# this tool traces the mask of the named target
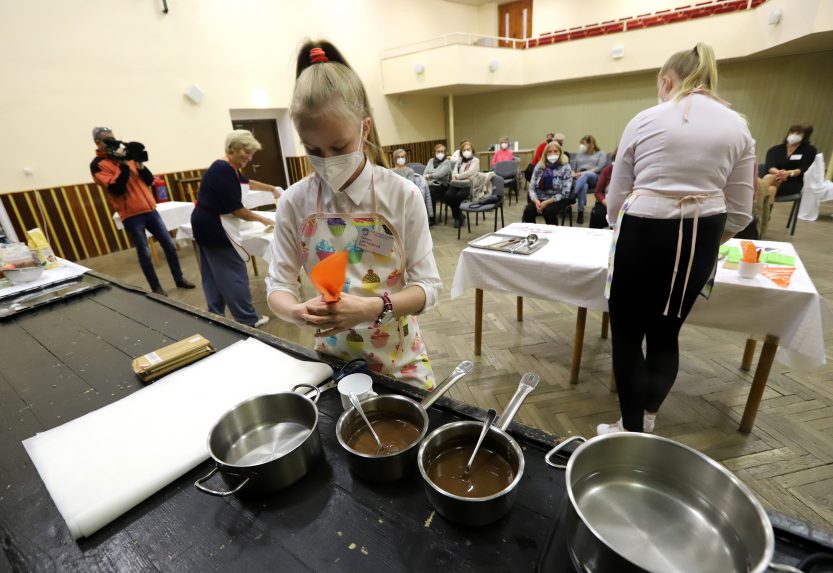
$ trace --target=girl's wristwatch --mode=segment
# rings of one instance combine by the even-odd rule
[[[392,303],[386,291],[380,298],[382,299],[384,304],[383,309],[377,319],[373,324],[377,328],[391,321],[394,317],[393,308]]]

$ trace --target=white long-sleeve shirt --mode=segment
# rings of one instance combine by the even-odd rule
[[[367,160],[365,167],[353,183],[341,192],[335,192],[325,183],[321,183],[323,211],[328,212],[366,213],[372,211],[371,190],[371,172],[375,189],[377,210],[390,221],[402,239],[405,258],[405,286],[418,285],[425,291],[426,300],[421,313],[433,308],[437,303],[442,284],[433,253],[433,244],[422,196],[415,184],[382,167],[373,165]],[[298,278],[302,264],[300,250],[300,226],[305,218],[316,212],[317,196],[320,178],[314,174],[295,183],[280,196],[276,214],[275,237],[270,247],[272,258],[266,280],[267,296],[275,291],[287,291],[299,299]]]
[[[755,175],[755,145],[744,118],[715,99],[703,94],[694,94],[677,102],[672,100],[642,111],[629,122],[622,135],[607,196],[609,223],[615,224],[622,204],[631,191],[639,189],[668,194],[686,195],[722,191],[724,196],[719,195],[700,201],[700,213],[702,217],[727,212],[726,231],[737,232],[745,228],[751,220]],[[680,207],[663,197],[642,196],[629,207],[628,214],[650,218],[680,218]],[[694,215],[694,203],[688,200],[683,207],[686,218]],[[688,122],[683,119],[689,98]]]

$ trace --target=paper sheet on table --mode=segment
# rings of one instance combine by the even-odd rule
[[[88,536],[201,463],[209,457],[206,442],[208,432],[223,414],[235,405],[251,397],[290,390],[297,383],[318,384],[332,376],[332,369],[324,363],[300,361],[253,338],[237,343],[184,369],[178,371],[116,402],[56,428],[27,439],[23,443],[74,539]]]

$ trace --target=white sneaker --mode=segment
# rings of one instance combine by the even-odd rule
[[[270,320],[271,319],[267,316],[261,316],[256,322],[254,325],[254,328],[259,328],[264,325],[267,324]]]
[[[624,432],[626,432],[622,424],[622,420],[620,418],[618,421],[612,424],[599,424],[597,427],[597,435],[603,435]]]
[[[646,411],[643,417],[643,432],[648,433],[653,433],[655,426],[656,414],[651,414]]]

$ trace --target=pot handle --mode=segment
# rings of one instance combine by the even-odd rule
[[[316,386],[309,384],[304,383],[296,385],[291,389],[294,393],[298,388],[308,388],[314,390],[316,396],[311,400],[316,404],[321,394],[321,390]]]
[[[246,477],[237,487],[229,491],[219,491],[213,490],[201,484],[203,484],[217,473],[219,468],[215,466],[206,476],[195,481],[194,485],[198,490],[210,495],[220,497],[226,497],[234,494],[238,492],[249,482],[250,478]]]
[[[574,436],[563,441],[550,450],[545,456],[545,461],[548,465],[557,469],[566,470],[566,464],[558,464],[552,461],[552,456],[558,453],[562,450],[569,444],[575,442],[585,443],[587,439],[581,436]]]
[[[337,382],[348,375],[356,373],[365,373],[368,369],[368,363],[366,359],[362,358],[356,358],[344,364],[332,377],[332,381]]]
[[[539,382],[539,377],[536,373],[528,372],[523,374],[516,392],[505,410],[495,422],[495,426],[505,431],[525,399],[537,386]]]
[[[432,406],[448,389],[466,375],[473,371],[474,367],[474,363],[469,360],[464,360],[453,370],[451,374],[424,397],[420,404],[426,410]]]

